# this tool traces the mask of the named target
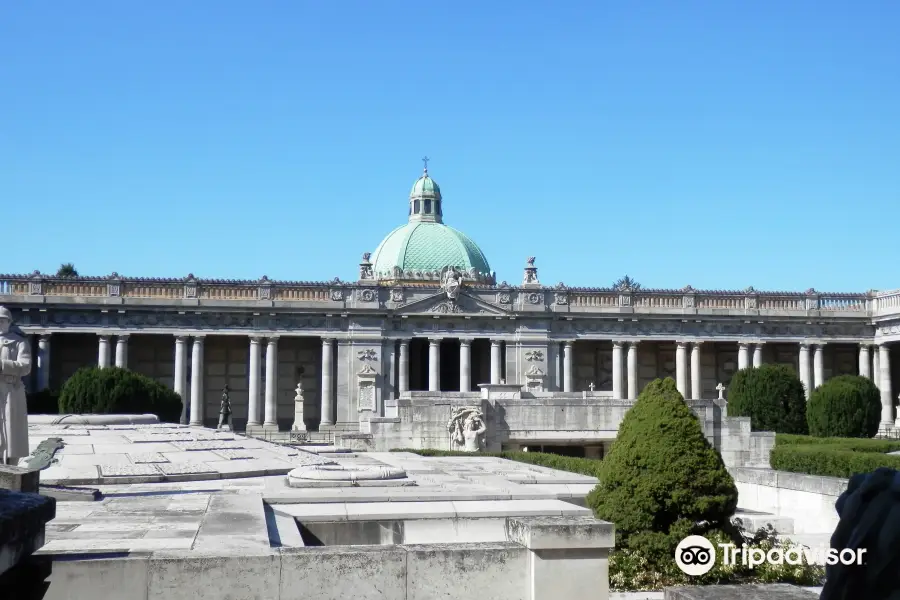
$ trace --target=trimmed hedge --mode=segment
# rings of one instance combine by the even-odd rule
[[[878,432],[881,416],[881,407],[880,392],[874,383],[867,377],[843,375],[829,379],[811,393],[807,409],[807,419],[810,435],[822,437],[871,438]]]
[[[583,475],[597,477],[603,460],[574,457],[568,457],[549,453],[512,451],[467,453],[467,452],[426,449],[392,449],[391,452],[407,452],[427,457],[477,457],[492,456],[517,462],[531,464]]]
[[[679,540],[689,533],[700,533],[696,525],[704,522],[703,531],[728,525],[737,505],[737,489],[719,454],[705,437],[700,422],[685,402],[672,379],[654,380],[642,391],[634,405],[625,415],[611,449],[600,465],[599,484],[586,498],[587,505],[593,509],[597,518],[615,523],[617,535],[627,548],[631,543],[644,547],[651,555],[670,556]]]
[[[867,452],[884,454],[889,452],[900,451],[900,441],[876,439],[829,437],[819,437],[785,434],[776,434],[776,446],[799,445],[825,446],[829,448],[848,450],[859,452]]]
[[[832,477],[847,478],[859,473],[869,473],[880,467],[900,469],[900,456],[874,452],[857,451],[839,444],[793,444],[777,445],[772,450],[770,458],[771,467],[776,470]]]
[[[67,380],[61,391],[59,399],[60,413],[83,414],[156,414],[162,422],[179,422],[182,409],[182,399],[177,393],[160,383],[148,377],[125,369],[114,367],[87,367],[79,370]]]
[[[735,373],[728,389],[728,397],[727,410],[728,416],[750,417],[752,431],[772,431],[777,433],[808,434],[805,391],[802,383],[790,366],[777,364],[766,364],[759,367],[742,369]]]

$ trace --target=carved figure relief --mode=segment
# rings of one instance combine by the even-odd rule
[[[451,437],[451,448],[455,450],[462,450],[468,452],[477,452],[483,447],[482,437],[486,431],[484,416],[480,408],[476,407],[456,407],[452,412],[448,424],[448,431]]]
[[[527,361],[543,361],[543,352],[539,350],[532,350],[524,352],[524,355]]]
[[[343,299],[343,291],[340,289],[332,289],[330,293],[330,297],[332,301],[342,301]]]
[[[534,304],[540,304],[542,299],[542,295],[537,293],[531,293],[527,295],[527,299],[529,303]]]
[[[554,296],[554,300],[557,305],[568,305],[568,294],[565,292],[555,292]]]
[[[438,304],[431,308],[431,312],[444,313],[462,313],[463,311],[461,307],[455,302],[445,301]]]
[[[361,350],[357,353],[359,361],[373,361],[377,359],[377,355],[376,351],[370,348],[365,349]]]
[[[526,379],[526,387],[528,391],[537,392],[543,392],[544,388],[545,372],[534,363],[525,373]]]
[[[371,302],[375,300],[376,296],[375,291],[371,289],[364,289],[358,291],[358,298],[365,302]]]
[[[402,288],[395,288],[391,290],[391,301],[397,303],[403,302],[404,298],[404,293]]]
[[[502,305],[506,305],[511,304],[511,294],[508,292],[503,291],[503,292],[498,293],[498,303]]]

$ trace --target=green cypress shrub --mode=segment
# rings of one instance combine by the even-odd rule
[[[872,381],[864,376],[842,375],[830,379],[812,392],[807,409],[807,418],[810,435],[821,437],[871,438],[878,432],[881,416],[880,392]]]
[[[585,499],[598,518],[614,523],[621,542],[627,545],[629,537],[646,550],[652,546],[654,554],[667,555],[688,531],[698,532],[698,525],[702,522],[705,529],[728,526],[737,504],[737,489],[719,454],[705,437],[698,419],[685,402],[672,378],[651,382],[639,396],[634,406],[626,413],[610,452],[601,463],[598,476],[600,483]]]
[[[728,389],[728,399],[727,410],[728,416],[750,417],[752,431],[770,431],[778,433],[799,434],[808,434],[806,398],[803,385],[790,365],[766,364],[759,367],[742,369],[735,373]]]
[[[160,383],[148,377],[125,369],[113,367],[102,368],[96,367],[87,367],[79,370],[65,382],[59,397],[59,408],[61,413],[78,414],[155,414],[164,422],[178,422],[182,411],[182,400],[177,393]]]

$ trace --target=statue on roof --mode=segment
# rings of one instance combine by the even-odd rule
[[[523,285],[535,285],[539,284],[537,273],[537,268],[535,265],[535,256],[527,257],[526,266],[524,269],[523,281]]]
[[[462,284],[463,277],[461,272],[454,266],[450,266],[443,269],[441,275],[441,288],[450,300],[455,300],[458,296],[460,288]]]

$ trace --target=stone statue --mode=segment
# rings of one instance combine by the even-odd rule
[[[367,252],[363,254],[361,263],[360,264],[360,280],[369,280],[374,278],[374,274],[372,265],[370,261],[371,253]]]
[[[28,341],[23,332],[14,326],[11,312],[4,307],[0,307],[0,458],[5,464],[16,465],[19,459],[29,455],[28,423],[25,387],[22,378],[31,372],[31,353]]]
[[[220,407],[220,416],[217,429],[219,430],[232,431],[231,422],[232,409],[231,407],[229,395],[230,390],[228,385],[226,384],[223,389]]]
[[[836,508],[840,520],[831,538],[830,547],[837,550],[850,549],[866,549],[862,564],[845,564],[826,565],[826,581],[820,596],[821,600],[848,600],[862,598],[869,600],[894,600],[900,598],[900,571],[896,568],[898,556],[898,542],[900,538],[900,472],[887,468],[879,468],[871,473],[854,475],[849,480],[847,490],[837,499]]]
[[[442,289],[450,300],[455,300],[458,296],[462,281],[462,274],[457,268],[453,266],[446,268],[441,278],[441,287]]]
[[[307,431],[304,419],[304,402],[305,402],[302,385],[302,381],[298,381],[295,391],[295,397],[294,401],[295,415],[294,421],[292,427],[292,431]]]
[[[482,437],[486,431],[483,412],[478,407],[459,407],[453,410],[448,425],[448,430],[451,435],[451,447],[456,450],[461,449],[467,452],[478,452],[482,446]]]
[[[533,284],[537,284],[539,283],[537,275],[537,268],[534,263],[536,259],[532,256],[527,259],[523,277],[523,285]]]

